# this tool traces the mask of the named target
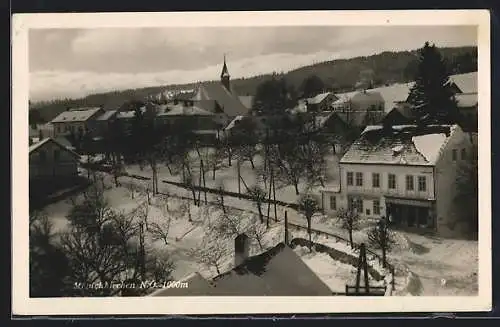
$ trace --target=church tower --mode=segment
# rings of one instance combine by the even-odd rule
[[[221,82],[226,89],[230,92],[231,92],[230,83],[230,77],[226,63],[226,58],[224,54],[224,61],[222,70],[221,75]]]

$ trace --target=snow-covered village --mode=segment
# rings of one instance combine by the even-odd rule
[[[264,30],[252,38],[250,33],[214,35],[199,33],[210,46],[178,41],[172,43],[186,54],[165,50],[160,60],[133,52],[130,39],[149,43],[148,54],[161,48],[155,38],[102,36],[99,55],[105,57],[107,46],[121,49],[99,63],[89,54],[94,44],[89,33],[40,31],[29,39],[36,53],[30,64],[41,71],[64,69],[100,69],[102,75],[130,67],[169,61],[176,73],[197,69],[205,74],[153,79],[147,84],[118,85],[99,89],[108,79],[104,78],[81,94],[62,95],[65,88],[74,88],[74,80],[51,86],[58,91],[49,96],[47,83],[34,83],[44,90],[29,102],[29,233],[30,297],[177,296],[469,296],[478,294],[478,83],[476,35],[453,26],[419,31],[403,50],[383,41],[395,37],[381,30],[375,41],[355,42],[317,33],[275,32],[267,43]],[[346,55],[308,58],[303,52],[305,47],[315,48],[314,42],[325,43],[317,51],[333,51],[326,47],[338,41]],[[301,61],[272,60],[272,53],[293,55],[295,41]],[[244,45],[246,38],[264,53],[260,57]],[[72,56],[70,42],[82,51]]]

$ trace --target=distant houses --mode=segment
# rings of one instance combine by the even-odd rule
[[[454,235],[458,228],[459,214],[454,209],[453,199],[456,192],[455,183],[459,164],[472,155],[472,144],[469,135],[457,125],[441,125],[422,127],[414,125],[380,126],[367,126],[360,136],[353,143],[340,161],[340,187],[333,189],[325,189],[322,193],[324,211],[334,213],[341,208],[355,210],[363,217],[375,219],[382,217],[389,217],[393,225],[404,228],[435,231],[444,236]]]
[[[260,139],[279,130],[284,116],[293,116],[299,114],[315,116],[319,123],[317,128],[319,132],[346,143],[352,142],[366,126],[379,124],[390,125],[413,124],[416,118],[407,101],[410,90],[414,83],[398,83],[381,87],[371,88],[371,83],[355,91],[343,93],[323,92],[305,99],[299,99],[297,106],[288,110],[286,114],[269,115],[265,116],[252,114],[253,97],[248,95],[238,95],[231,81],[225,57],[219,81],[204,82],[189,90],[165,91],[155,96],[150,96],[139,110],[144,114],[153,117],[156,124],[167,126],[182,123],[208,145],[221,137],[241,134],[241,130],[250,121],[255,130],[254,135]],[[49,124],[54,130],[47,136],[58,137],[73,135],[84,132],[91,134],[96,141],[103,138],[115,123],[121,124],[124,129],[130,128],[136,111],[120,109],[105,111],[101,108],[71,108],[54,118]],[[469,132],[477,132],[477,72],[449,76],[449,85],[454,92],[461,115],[460,127]],[[39,140],[34,131],[30,131],[30,144]]]
[[[307,108],[307,112],[319,112],[332,110],[331,109],[332,104],[337,100],[338,100],[338,96],[331,92],[323,92],[313,97],[302,100]]]

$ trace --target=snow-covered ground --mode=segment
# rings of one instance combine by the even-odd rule
[[[476,241],[445,239],[402,232],[395,232],[396,243],[392,251],[388,252],[388,259],[396,268],[395,295],[477,295],[478,246]],[[202,240],[205,232],[202,224],[194,226],[185,219],[176,219],[169,232],[171,240],[167,246],[172,259],[177,265],[173,274],[175,278],[180,278],[194,271],[198,271],[207,277],[215,275],[215,270],[194,262],[190,250]],[[311,269],[327,280],[332,289],[338,290],[338,286],[346,282],[343,277],[338,279],[330,276],[344,276],[338,265],[328,269],[333,274],[327,276],[328,272],[323,273],[324,267],[318,262],[324,262],[324,254],[307,254],[304,259]],[[227,191],[238,192],[236,165],[234,160],[231,167],[226,166],[216,171],[216,179],[212,181],[212,172],[206,172],[207,187],[219,187],[222,183]],[[188,198],[193,197],[189,190],[161,182],[163,180],[180,182],[180,175],[170,175],[166,166],[161,166],[159,170],[159,186],[160,192]],[[335,217],[318,215],[314,217],[312,227],[317,230],[328,232],[347,238],[347,232],[341,228]],[[64,228],[66,211],[71,207],[65,201],[48,206],[46,210],[60,228]],[[131,206],[130,193],[126,188],[120,187],[108,191],[113,207]],[[241,174],[248,185],[259,182],[256,173],[263,160],[257,157],[255,161],[256,169],[251,168],[250,163],[246,162],[241,165]],[[256,213],[257,209],[252,201],[226,196],[223,200],[227,206],[241,209],[249,213]],[[286,210],[289,222],[306,227],[306,221],[301,214],[289,208],[277,206],[278,218],[281,224]],[[297,199],[293,186],[290,185],[277,189],[277,199],[289,203],[294,203]],[[269,238],[265,247],[272,246],[283,239],[282,225],[276,223],[265,236]],[[338,181],[338,158],[329,156],[328,184],[331,185]],[[361,230],[354,232],[353,238],[356,243],[367,242],[367,229],[372,222],[364,222]],[[151,171],[148,166],[141,169],[136,165],[126,167],[128,173],[151,177]],[[128,177],[120,177],[120,182],[149,187],[151,181],[141,181]],[[334,241],[318,236],[312,240],[332,247]],[[335,242],[333,247],[338,248],[344,246],[341,250],[350,254],[350,247],[341,242]],[[307,238],[303,232],[292,230],[292,237],[302,237]],[[221,270],[231,267],[233,260],[228,257]],[[408,271],[412,272],[412,283],[406,290]],[[207,194],[208,201],[215,201],[215,195]],[[259,249],[254,243],[252,253],[256,254]],[[267,215],[268,208],[266,203],[263,207],[263,212]],[[302,182],[299,188],[302,193],[306,187]],[[269,212],[274,216],[274,209],[272,205]],[[193,220],[196,215],[193,208]],[[161,241],[156,243],[166,246]],[[374,267],[379,263],[373,261]],[[228,246],[233,246],[231,241]]]
[[[198,272],[206,278],[214,277],[217,273],[215,267],[206,265],[195,259],[193,255],[193,250],[206,246],[205,242],[210,226],[215,226],[221,222],[223,212],[213,206],[194,206],[191,201],[160,195],[151,199],[151,205],[148,205],[148,224],[157,224],[165,227],[166,221],[170,221],[168,235],[167,244],[162,240],[154,241],[150,235],[146,235],[147,246],[151,246],[156,249],[168,252],[170,258],[175,264],[174,270],[172,274],[173,278],[179,279],[194,272]],[[352,282],[354,268],[346,264],[339,263],[327,255],[320,253],[310,253],[299,247],[295,250],[301,255],[308,266],[321,277],[328,286],[335,292],[342,292],[347,282]],[[255,237],[250,230],[258,221],[258,217],[253,211],[247,212],[239,211],[231,211],[237,218],[239,231],[250,235],[251,242],[250,255],[256,255],[274,246],[284,240],[284,226],[280,223],[272,223],[269,229],[265,230],[265,224],[261,224],[262,232],[261,247]],[[115,187],[105,191],[105,196],[111,207],[125,213],[130,212],[142,204],[147,203],[146,197],[138,193],[132,198],[130,190],[125,187]],[[45,210],[53,222],[58,231],[63,231],[67,225],[66,216],[71,207],[71,203],[68,199],[49,206]],[[232,268],[234,263],[234,247],[233,236],[223,235],[224,256],[220,261],[219,271],[223,272]],[[314,237],[313,241],[325,243],[339,250],[350,251],[350,248],[339,242],[330,242],[320,237]],[[297,231],[291,233],[293,237],[307,238],[306,231]],[[181,208],[189,207],[192,222],[188,220],[189,213]]]
[[[238,187],[237,161],[232,159],[232,165],[228,166],[227,157],[223,162],[222,168],[216,170],[215,179],[214,181],[212,171],[208,170],[205,175],[206,186],[210,188],[220,188],[222,185],[225,191],[246,193],[245,183],[249,187],[256,185],[260,185],[263,189],[267,189],[262,179],[259,175],[259,171],[263,169],[263,157],[257,154],[254,159],[255,168],[253,170],[249,161],[240,162],[240,175],[244,182],[240,182]],[[339,184],[339,179],[338,156],[333,155],[329,155],[325,158],[327,167],[325,179],[325,184],[334,187]],[[293,185],[283,185],[277,181],[276,184],[276,198],[284,202],[291,203],[295,203],[298,198]],[[181,182],[182,178],[180,174],[170,174],[166,165],[159,165],[158,170],[158,180],[163,180],[177,182]],[[138,165],[128,165],[125,170],[130,174],[145,176],[149,177],[153,175],[150,166],[141,167]],[[191,153],[191,156],[193,181],[198,185],[199,177],[199,160],[196,154]],[[320,185],[309,186],[303,177],[298,186],[300,194],[308,189],[313,192],[319,189]]]
[[[413,272],[421,286],[416,290],[411,290],[412,295],[424,295],[428,296],[441,295],[473,295],[477,294],[478,281],[477,277],[478,261],[478,247],[477,241],[446,239],[420,235],[399,231],[395,232],[396,242],[393,250],[388,253],[388,260],[396,266],[396,294],[404,295],[409,294],[403,289],[409,271]],[[347,232],[340,227],[335,217],[319,216],[313,219],[313,228],[319,230],[336,234],[348,238]],[[277,206],[278,218],[283,222],[284,212],[288,213],[289,222],[304,226],[306,225],[306,221],[302,215],[291,209]],[[230,197],[226,197],[224,202],[228,205],[256,212],[255,205],[250,201]],[[365,222],[365,228],[353,234],[354,242],[358,243],[367,242],[367,228],[371,222]],[[162,187],[174,192],[190,197],[189,191],[170,185],[163,184]],[[277,197],[278,200],[293,202],[294,192],[292,188],[287,197]],[[215,197],[207,194],[209,201]],[[273,215],[273,207],[271,207],[271,215]],[[267,214],[267,205],[265,205],[265,210]]]

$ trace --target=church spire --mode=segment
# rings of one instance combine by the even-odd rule
[[[221,82],[228,91],[230,91],[230,77],[226,63],[226,56],[224,53],[224,59],[223,66],[221,74]]]

